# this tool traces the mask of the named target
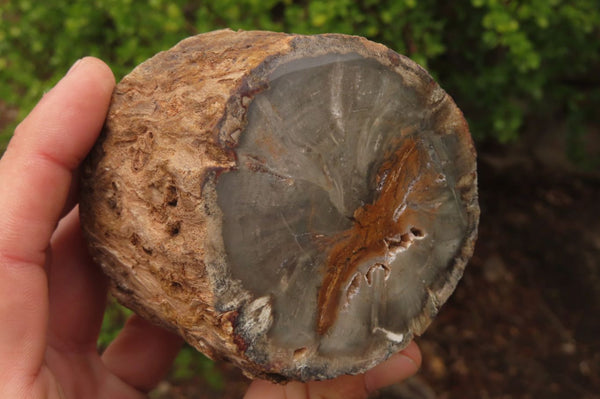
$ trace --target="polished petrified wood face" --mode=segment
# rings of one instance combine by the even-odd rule
[[[466,211],[456,192],[457,171],[452,160],[460,149],[456,137],[433,131],[429,107],[401,77],[373,60],[350,54],[323,56],[292,61],[274,70],[268,88],[254,98],[248,109],[247,127],[241,134],[236,148],[237,168],[219,176],[217,183],[218,203],[223,212],[223,238],[232,276],[255,296],[271,302],[273,321],[267,333],[270,343],[301,356],[308,354],[332,358],[339,354],[358,356],[386,340],[396,344],[404,341],[411,321],[423,311],[432,284],[446,269],[462,245],[467,228]]]
[[[81,222],[92,255],[110,278],[112,295],[139,314],[182,335],[187,342],[212,357],[230,360],[249,375],[278,381],[296,379],[304,381],[364,372],[407,345],[414,335],[422,333],[455,287],[473,250],[478,220],[475,153],[466,122],[453,101],[422,68],[392,50],[362,38],[333,34],[306,36],[261,31],[239,32],[223,30],[190,37],[138,66],[116,86],[104,130],[82,169],[80,204]]]

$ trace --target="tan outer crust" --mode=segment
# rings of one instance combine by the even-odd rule
[[[466,150],[464,159],[456,159],[471,171],[459,185],[460,193],[470,205],[471,232],[447,277],[433,292],[432,303],[443,303],[454,289],[473,250],[479,212],[477,205],[475,152],[466,123],[457,107],[422,68],[385,47],[362,38],[334,34],[311,37],[268,32],[237,32],[221,30],[189,38],[138,66],[116,86],[103,135],[86,161],[82,179],[80,211],[84,230],[94,258],[111,278],[112,291],[119,301],[143,316],[182,335],[191,344],[211,357],[228,359],[243,369],[248,376],[281,380],[290,377],[278,375],[277,366],[260,365],[246,358],[244,338],[234,333],[240,307],[251,299],[240,284],[229,280],[221,236],[221,212],[216,203],[215,177],[235,166],[234,148],[245,124],[245,112],[254,95],[266,88],[268,74],[281,64],[307,55],[315,56],[331,52],[344,53],[354,52],[378,61],[399,73],[407,85],[416,87],[427,98],[432,117],[444,121],[440,134],[455,134]],[[420,334],[431,321],[432,314],[425,308],[423,316],[411,322],[413,333]],[[365,365],[354,368],[351,372],[364,371]],[[332,370],[331,378],[341,372]]]
[[[219,232],[220,214],[211,195],[204,190],[208,176],[234,165],[234,156],[219,143],[219,127],[228,102],[242,86],[244,78],[270,55],[289,51],[291,35],[255,32],[238,34],[225,30],[193,37],[181,42],[170,51],[161,53],[136,68],[120,82],[115,90],[101,141],[95,148],[84,171],[80,212],[85,232],[92,245],[92,254],[111,278],[112,292],[121,303],[147,318],[179,333],[209,356],[217,358],[228,352],[231,359],[240,351],[231,330],[236,313],[217,313],[214,308],[215,300],[204,262],[207,257],[207,243],[219,240],[210,230],[215,226]],[[122,207],[121,202],[136,203],[148,211],[143,214],[132,213],[132,207]],[[157,82],[152,87],[140,86],[139,81]],[[233,359],[248,368],[243,358]],[[177,227],[182,218],[186,220],[186,225]],[[170,269],[161,266],[168,264],[178,265]],[[149,204],[139,197],[154,199]],[[177,206],[168,205],[177,199]],[[105,232],[103,237],[98,237],[98,232]],[[188,222],[194,229],[186,229]],[[180,229],[174,237],[173,229]],[[124,181],[123,176],[133,177]]]

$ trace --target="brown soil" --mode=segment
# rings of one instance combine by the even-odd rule
[[[443,398],[600,398],[600,179],[596,176],[553,171],[528,159],[499,166],[497,159],[507,159],[506,154],[491,153],[482,155],[480,165],[480,198],[482,214],[479,238],[474,256],[458,288],[425,335],[419,341],[424,354],[423,370],[420,374],[420,384],[432,389],[434,396],[408,396],[412,398],[428,397]]]

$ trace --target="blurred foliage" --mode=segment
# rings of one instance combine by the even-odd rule
[[[211,1],[171,0],[51,0],[42,3],[31,0],[0,0],[0,100],[19,109],[22,118],[44,92],[55,83],[75,60],[85,55],[94,55],[107,61],[118,79],[141,62],[161,50],[167,49],[186,36],[226,27],[234,29],[261,29],[310,34],[328,32],[337,32],[366,36],[410,57],[429,70],[455,99],[468,117],[474,136],[478,139],[493,138],[504,143],[516,139],[528,121],[551,115],[568,121],[572,136],[567,140],[574,156],[581,156],[582,128],[591,121],[597,123],[600,104],[600,10],[597,0],[462,0],[448,1],[426,0],[229,0]]]
[[[195,378],[201,378],[205,386],[208,386],[211,390],[219,392],[223,390],[225,386],[225,381],[223,376],[213,361],[198,352],[193,348],[186,345],[180,352],[177,357],[170,376],[173,381],[177,383]]]
[[[116,337],[121,330],[127,318],[133,314],[132,311],[118,304],[115,300],[111,299],[108,304],[105,312],[102,325],[97,344],[99,351],[103,352]]]

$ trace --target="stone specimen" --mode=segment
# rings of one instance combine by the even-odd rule
[[[478,221],[475,152],[465,119],[452,100],[419,65],[383,46],[358,37],[333,34],[310,36],[222,30],[189,38],[138,66],[117,85],[102,136],[84,165],[80,208],[82,223],[93,256],[112,280],[112,292],[119,301],[144,317],[181,334],[193,346],[213,358],[228,359],[250,375],[277,381],[322,379],[364,371],[406,346],[413,336],[422,333],[454,289],[473,250]]]

